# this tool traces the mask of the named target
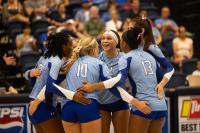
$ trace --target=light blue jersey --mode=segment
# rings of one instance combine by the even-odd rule
[[[165,99],[159,100],[157,96],[157,92],[156,92],[155,88],[157,84],[157,78],[156,74],[158,70],[157,67],[157,63],[153,56],[146,52],[141,49],[137,49],[131,51],[124,56],[120,58],[119,63],[119,68],[120,72],[122,75],[122,77],[119,83],[121,87],[124,83],[126,78],[128,77],[133,89],[132,91],[133,97],[134,95],[137,99],[147,101],[152,111],[160,111],[167,110]],[[131,106],[132,110],[138,110],[133,106]]]
[[[57,56],[53,57],[47,58],[46,59],[43,57],[41,57],[37,64],[37,68],[38,66],[41,71],[41,74],[36,80],[35,84],[31,93],[29,97],[35,99],[43,87],[46,85],[46,90],[50,90],[53,86],[53,83],[57,83],[58,76],[60,69],[63,64],[63,61]],[[57,97],[55,94],[53,97],[53,105],[55,106],[57,101]]]
[[[66,83],[67,81],[66,88],[68,88],[70,90],[75,92],[77,88],[78,88],[84,85],[83,84],[82,82],[85,81],[93,83],[97,83],[102,80],[103,80],[104,77],[109,77],[109,70],[106,64],[99,60],[99,59],[89,56],[82,56],[77,59],[71,67],[69,72],[68,73],[66,77]],[[93,92],[84,95],[88,98],[99,100],[96,91]]]
[[[46,84],[46,82],[48,75],[49,70],[48,67],[48,60],[46,59],[42,56],[37,63],[36,67],[39,67],[41,71],[41,75],[37,78],[36,77],[36,81],[32,90],[29,96],[31,98],[35,99],[41,90]]]
[[[118,63],[120,56],[121,58],[124,54],[122,52],[118,52],[120,53],[116,56],[117,57],[111,58],[106,57],[104,50],[103,52],[101,52],[98,58],[102,61],[106,63],[110,71],[111,76],[114,77],[119,73]],[[117,97],[108,90],[100,90],[98,94],[99,98],[100,105],[101,104],[108,104],[113,103],[121,99],[122,98]]]

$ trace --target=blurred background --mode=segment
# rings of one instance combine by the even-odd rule
[[[175,68],[175,72],[171,80],[166,86],[168,92],[172,88],[184,87],[189,96],[192,89],[187,88],[200,88],[200,5],[200,0],[0,0],[0,98],[6,100],[1,103],[13,103],[12,98],[13,97],[23,98],[27,104],[27,95],[31,90],[33,85],[24,78],[24,72],[35,67],[36,62],[46,49],[45,46],[46,40],[49,35],[65,30],[75,39],[83,38],[86,36],[94,36],[98,40],[100,40],[102,31],[113,29],[121,33],[127,30],[132,18],[139,16],[144,16],[150,18],[152,21],[153,34],[156,41],[156,45],[160,47],[165,56],[168,58]],[[166,93],[168,97],[173,99],[176,92],[176,88],[173,94],[170,92]],[[177,127],[171,127],[171,132],[178,130],[178,122],[176,122]],[[178,104],[177,101],[173,101],[176,106],[170,108],[177,108]],[[199,93],[196,89],[191,95]],[[168,106],[172,106],[171,102]]]

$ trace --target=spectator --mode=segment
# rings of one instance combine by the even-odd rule
[[[143,9],[142,8],[139,12],[139,16],[142,17],[149,17],[149,15],[147,11]]]
[[[37,20],[44,20],[48,19],[46,17],[46,13],[48,10],[48,9],[46,5],[46,1],[44,0],[28,0],[24,2],[24,6],[27,14],[31,20],[31,22],[33,22]]]
[[[93,4],[99,7],[100,11],[102,11],[107,10],[108,0],[93,0]]]
[[[162,43],[162,37],[160,32],[154,25],[153,23],[152,25],[152,30],[154,38],[156,44],[159,45]]]
[[[156,26],[161,32],[164,38],[172,36],[173,38],[176,33],[177,36],[178,28],[178,27],[175,21],[169,18],[170,14],[170,10],[169,8],[165,6],[165,7],[162,8],[161,13],[161,18],[155,20],[155,24]]]
[[[2,4],[2,0],[0,0],[0,14],[2,14],[2,7],[3,9]]]
[[[200,58],[197,62],[197,67],[196,65],[197,69],[191,74],[193,75],[200,76]]]
[[[180,26],[178,32],[179,30],[179,36],[174,39],[173,42],[173,46],[174,58],[174,62],[177,64],[181,63],[184,59],[188,59],[192,58],[193,54],[193,40],[190,38],[186,36],[186,30],[184,26]]]
[[[111,20],[107,22],[106,23],[106,30],[112,30],[119,31],[120,30],[122,25],[122,21],[119,20],[118,12],[117,12],[116,8],[113,8],[109,10],[110,16],[111,16]]]
[[[109,9],[107,10],[106,11],[102,13],[101,20],[105,23],[111,19],[111,14],[107,11],[116,10],[117,10],[117,5],[114,3],[108,3],[107,8]]]
[[[88,21],[89,21],[90,17],[90,8],[92,4],[92,1],[90,0],[82,0],[82,9],[79,10],[75,15],[75,20],[79,22],[84,23]]]
[[[127,0],[112,0],[110,1],[116,2],[117,5],[122,5],[126,3],[127,2],[129,1]]]
[[[129,18],[133,18],[138,16],[139,15],[140,7],[140,1],[138,0],[132,0],[131,5],[130,3],[130,8],[125,14],[126,19],[128,17]]]
[[[57,26],[64,26],[67,24],[65,23],[69,18],[69,16],[66,12],[65,8],[65,4],[59,4],[58,7],[58,9],[55,14],[52,15],[54,16],[51,16],[53,20],[52,23],[56,25]]]
[[[52,25],[48,27],[48,34],[47,32],[48,36],[47,34],[48,37],[54,35],[56,32],[56,26]]]
[[[85,27],[88,34],[92,36],[96,37],[104,31],[104,27],[105,27],[103,22],[100,20],[99,15],[99,10],[97,6],[93,6],[92,8],[91,6],[90,13],[90,19],[89,21],[85,23]]]
[[[81,35],[82,33],[82,37],[80,37],[80,38],[88,36],[87,32],[84,25],[85,24],[79,23],[77,25],[77,30]]]
[[[16,40],[17,56],[20,57],[20,56],[23,52],[27,52],[34,51],[37,49],[36,42],[35,38],[30,34],[31,32],[31,30],[29,26],[27,25],[26,25],[23,30],[23,33],[19,35],[17,35]]]
[[[178,31],[178,27],[174,20],[173,20],[169,18],[170,14],[170,9],[166,6],[161,9],[161,18],[155,20],[155,26],[160,30],[163,40],[162,47],[164,47],[167,53],[167,56],[171,57],[173,55],[172,44],[172,39],[176,36],[177,36]]]
[[[68,19],[65,26],[62,26],[58,28],[57,29],[56,31],[57,33],[63,31],[67,32],[68,34],[75,38],[85,38],[83,37],[87,36],[87,34],[85,30],[83,28],[82,30],[84,31],[80,32],[78,28],[77,30],[78,26],[80,26],[81,24],[80,22],[77,27],[77,23],[72,19],[69,19],[69,21]]]
[[[2,11],[3,13],[3,22],[5,23],[12,20],[18,20],[22,21],[26,23],[29,23],[29,19],[26,17],[24,15],[22,6],[20,2],[17,1],[19,0],[8,0],[8,2],[4,3]]]
[[[122,32],[127,31],[129,29],[130,25],[131,23],[132,25],[132,22],[130,18],[126,18],[123,22],[122,27]]]
[[[56,8],[57,3],[55,2],[57,1],[51,0],[46,0],[46,4],[47,8],[51,10]]]
[[[0,87],[3,87],[3,89],[1,89],[1,93],[6,94],[15,94],[19,93],[17,91],[10,83],[3,79],[5,73],[2,72],[4,72],[3,69],[6,69],[7,66],[15,66],[16,64],[16,60],[14,56],[7,56],[7,54],[4,54],[2,58],[2,54],[0,60],[0,70],[1,68],[0,75],[1,76],[0,83]]]

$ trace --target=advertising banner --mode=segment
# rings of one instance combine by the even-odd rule
[[[179,96],[178,99],[178,114],[179,128],[179,132],[182,133],[200,133],[200,96]]]
[[[31,126],[30,122],[28,118],[27,112],[28,106],[27,104],[5,104],[7,105],[1,104],[0,107],[0,133],[31,133]]]

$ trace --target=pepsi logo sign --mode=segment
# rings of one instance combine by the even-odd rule
[[[27,105],[2,105],[4,106],[0,106],[0,133],[26,133],[28,132],[27,129],[29,126],[26,124],[30,124],[28,123],[27,110]]]

